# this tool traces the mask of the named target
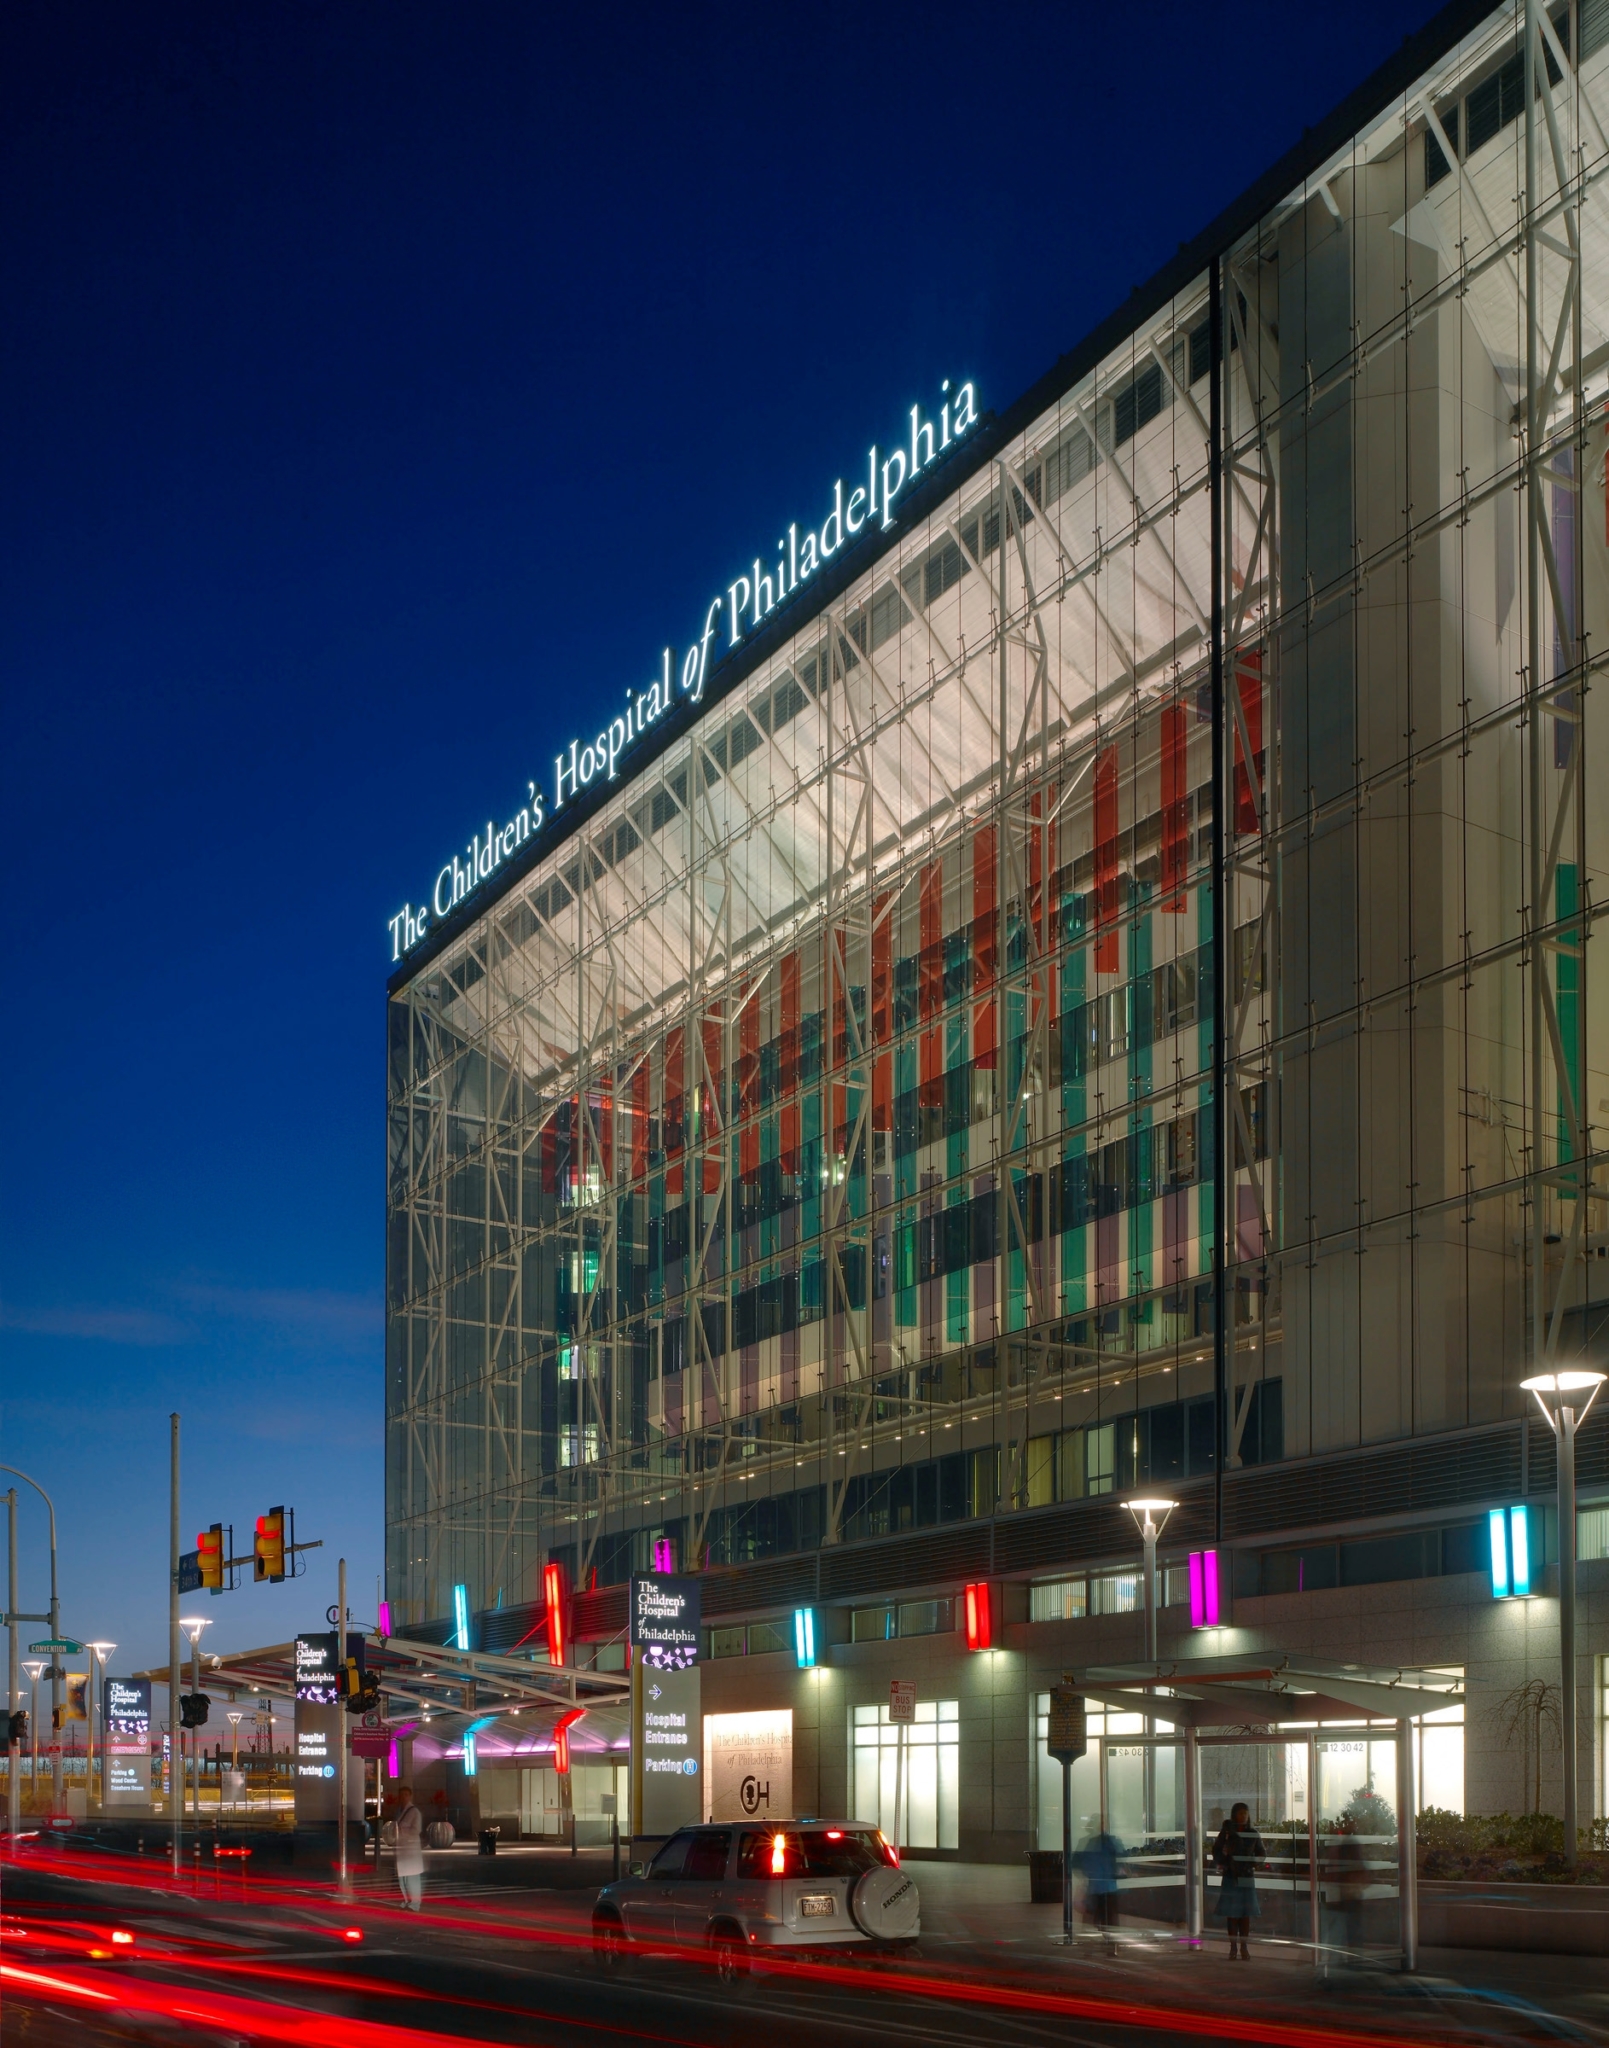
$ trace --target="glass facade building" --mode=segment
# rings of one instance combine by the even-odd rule
[[[1609,628],[1609,0],[1446,15],[1038,386],[935,460],[886,532],[872,528],[713,670],[701,704],[597,801],[569,807],[396,968],[389,991],[387,1596],[407,1624],[537,1603],[547,1562],[603,1593],[656,1556],[728,1576],[727,1612],[1080,1572],[1133,1550],[1117,1498],[1140,1483],[1180,1499],[1171,1542],[1325,1537],[1344,1572],[1349,1524],[1407,1517],[1423,1576],[1457,1568],[1460,1521],[1551,1482],[1551,1440],[1524,1422],[1520,1377],[1593,1348],[1608,1292],[1607,1053],[1589,976],[1609,835],[1596,733]]]

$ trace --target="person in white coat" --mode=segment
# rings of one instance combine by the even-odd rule
[[[399,1787],[400,1806],[395,1821],[395,1852],[396,1872],[407,1908],[416,1912],[421,1910],[423,1887],[423,1818],[414,1802],[411,1785],[404,1784]]]

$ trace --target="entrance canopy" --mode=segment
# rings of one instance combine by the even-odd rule
[[[566,1713],[578,1709],[626,1706],[631,1684],[627,1674],[585,1671],[390,1637],[370,1636],[364,1642],[365,1670],[393,1710],[428,1716],[444,1740],[451,1740],[465,1725],[508,1714]],[[295,1641],[250,1651],[201,1656],[201,1688],[232,1697],[245,1690],[289,1700],[294,1699]],[[137,1675],[165,1686],[168,1668],[163,1665]],[[181,1684],[189,1682],[181,1666]]]
[[[1429,1668],[1371,1667],[1294,1653],[1255,1651],[1238,1655],[1203,1656],[1148,1663],[1091,1667],[1069,1673],[1069,1680],[1081,1693],[1113,1710],[1154,1713],[1179,1728],[1268,1730],[1302,1724],[1358,1719],[1417,1719],[1463,1703],[1462,1673]]]

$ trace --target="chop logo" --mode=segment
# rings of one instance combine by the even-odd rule
[[[740,1799],[745,1813],[753,1817],[763,1806],[768,1811],[770,1800],[770,1786],[768,1781],[762,1786],[756,1777],[751,1774],[743,1779],[740,1788]]]

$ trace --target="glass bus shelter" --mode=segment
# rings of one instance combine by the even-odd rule
[[[1268,1855],[1258,1875],[1259,1933],[1309,1943],[1315,1951],[1397,1951],[1406,1970],[1417,1967],[1415,1725],[1462,1703],[1462,1674],[1420,1669],[1378,1668],[1260,1652],[1084,1669],[1066,1675],[1091,1705],[1104,1710],[1086,1756],[1076,1764],[1074,1806],[1121,1842],[1123,1914],[1182,1926],[1189,1938],[1201,1938],[1213,1905],[1208,1846],[1236,1802],[1245,1801]]]

